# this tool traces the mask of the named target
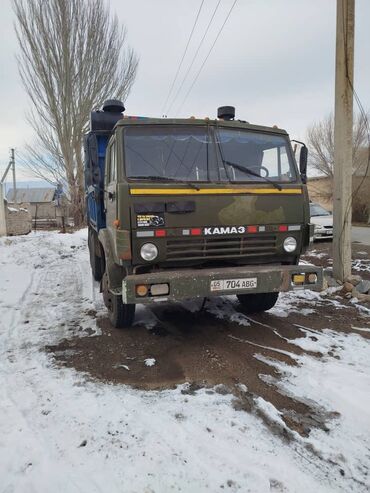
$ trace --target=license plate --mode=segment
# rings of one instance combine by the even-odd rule
[[[234,279],[216,280],[212,280],[210,284],[210,291],[224,291],[233,290],[248,289],[252,289],[257,287],[257,278],[244,278],[242,279]]]
[[[332,235],[333,233],[333,231],[331,230],[326,230],[325,233],[327,235]]]

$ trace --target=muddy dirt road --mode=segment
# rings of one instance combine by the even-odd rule
[[[291,430],[307,435],[313,427],[324,428],[328,415],[313,404],[292,397],[279,389],[280,372],[268,361],[272,359],[293,366],[297,364],[297,356],[307,354],[315,358],[324,357],[317,336],[328,330],[347,333],[357,333],[365,338],[370,338],[370,333],[356,328],[370,328],[370,319],[360,310],[339,294],[321,297],[315,293],[296,292],[281,295],[277,306],[269,312],[250,316],[245,314],[235,297],[214,298],[207,301],[203,310],[201,301],[171,304],[160,304],[146,308],[139,306],[136,325],[131,330],[117,330],[111,327],[107,317],[101,316],[98,321],[102,334],[96,337],[75,337],[48,348],[59,364],[72,367],[93,377],[107,382],[128,384],[137,388],[156,390],[168,388],[188,382],[190,393],[201,387],[209,387],[209,392],[232,392],[235,396],[234,407],[250,411],[254,399],[258,396],[273,404],[281,413],[285,422]],[[317,244],[306,259],[330,266],[329,243]],[[334,341],[325,351],[325,357],[337,358],[338,341]],[[364,252],[364,246],[354,246],[358,250]],[[360,265],[367,267],[366,261]]]

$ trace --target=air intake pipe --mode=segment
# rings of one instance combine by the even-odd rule
[[[90,121],[90,131],[106,131],[111,132],[118,121],[123,118],[123,113],[125,110],[124,104],[119,100],[112,99],[105,101],[101,110],[91,112]]]

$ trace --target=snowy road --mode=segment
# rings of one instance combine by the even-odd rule
[[[358,242],[368,246],[370,246],[370,227],[368,226],[361,226],[363,227],[356,226],[352,226],[352,241]]]
[[[74,369],[57,365],[45,346],[58,345],[62,339],[100,342],[112,336],[98,320],[104,320],[104,313],[99,313],[100,302],[94,303],[86,247],[86,231],[69,235],[45,233],[0,240],[0,470],[0,493],[85,492],[181,492],[226,491],[237,492],[368,491],[370,462],[370,320],[368,310],[355,306],[353,324],[344,315],[347,309],[340,300],[312,296],[304,299],[301,293],[284,295],[269,320],[280,320],[280,325],[271,325],[270,331],[287,346],[264,347],[260,340],[251,339],[252,322],[238,312],[233,298],[225,298],[208,306],[210,320],[221,320],[227,338],[236,346],[253,348],[243,356],[265,366],[266,371],[260,374],[260,382],[274,387],[284,396],[306,403],[324,417],[325,425],[301,434],[288,425],[286,415],[256,391],[251,392],[244,381],[235,382],[242,407],[235,406],[235,396],[220,386],[199,388],[191,392],[185,384],[159,391],[135,389],[128,385],[104,383]],[[313,329],[311,324],[318,308],[338,315],[328,328]],[[300,337],[284,330],[297,303],[302,305]],[[165,364],[166,353],[153,361],[152,354],[143,354],[142,368],[149,375]],[[162,314],[141,310],[138,317],[138,332],[153,329],[153,321]],[[127,349],[124,343],[112,349],[112,361]],[[122,360],[121,371],[130,373],[130,364]]]

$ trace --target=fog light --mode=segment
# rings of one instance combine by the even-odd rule
[[[286,237],[283,243],[283,247],[285,251],[289,253],[293,252],[296,248],[297,246],[297,242],[295,238],[293,237]]]
[[[164,284],[155,284],[151,285],[151,295],[154,296],[166,295],[169,294],[169,285],[166,283],[162,283]]]
[[[308,276],[308,283],[309,283],[313,284],[317,282],[317,274],[313,273],[310,273]]]
[[[305,275],[303,274],[296,274],[292,276],[293,283],[296,284],[304,284],[305,279]]]
[[[141,257],[145,260],[147,261],[151,261],[155,259],[158,255],[158,250],[156,246],[154,244],[150,243],[145,243],[141,248],[140,253]]]
[[[136,288],[136,294],[141,297],[143,297],[147,295],[148,291],[148,287],[145,285],[137,285]]]

